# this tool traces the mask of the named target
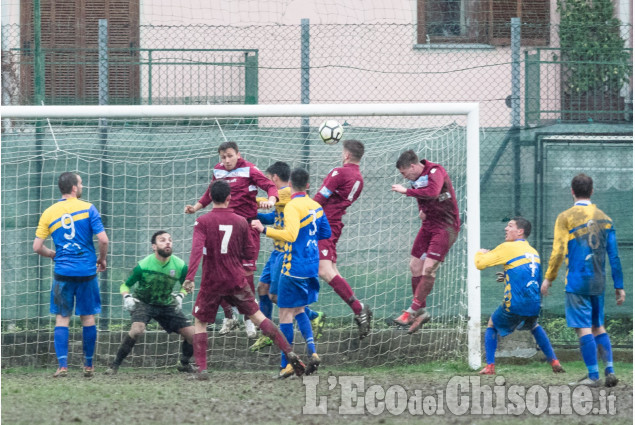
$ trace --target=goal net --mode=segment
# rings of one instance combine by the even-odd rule
[[[56,365],[53,343],[54,316],[48,313],[53,263],[33,253],[31,247],[40,214],[60,198],[56,177],[66,170],[80,173],[84,187],[82,197],[99,209],[110,240],[107,272],[100,274],[102,313],[98,317],[99,338],[95,358],[97,367],[109,365],[131,324],[129,314],[123,310],[119,287],[138,261],[151,253],[150,235],[160,229],[170,232],[174,242],[174,254],[188,262],[195,216],[183,214],[185,204],[194,204],[209,185],[212,169],[218,162],[217,145],[226,140],[237,142],[242,156],[263,170],[277,160],[308,169],[311,176],[309,193],[313,195],[331,168],[341,165],[341,144],[328,146],[319,139],[317,128],[324,119],[337,119],[344,127],[344,139],[362,140],[367,149],[360,167],[365,183],[363,192],[344,217],[344,230],[337,246],[337,267],[362,303],[368,304],[374,313],[371,335],[360,342],[350,307],[322,280],[319,302],[310,307],[325,312],[328,322],[316,347],[326,365],[377,365],[415,363],[436,359],[464,360],[474,368],[480,364],[480,282],[471,260],[479,244],[478,107],[474,104],[315,105],[80,107],[4,107],[2,113],[11,125],[2,129],[2,358],[4,365]],[[432,320],[413,336],[391,324],[393,319],[412,303],[409,266],[410,250],[420,225],[415,199],[390,191],[392,183],[406,183],[394,165],[400,153],[411,148],[421,157],[444,165],[453,182],[463,223],[458,238],[438,273],[434,289],[427,301]],[[215,326],[210,324],[208,361],[212,367],[269,367],[279,363],[279,351],[273,346],[252,353],[243,327],[225,336],[218,335],[223,316],[220,310]],[[139,341],[123,366],[154,368],[175,366],[181,349],[178,335],[168,335],[154,322]],[[81,325],[75,316],[71,322],[70,365],[82,365]],[[271,239],[262,238],[256,282],[273,246]],[[190,319],[195,293],[184,300],[184,311]],[[296,329],[295,351],[304,353],[304,341]]]

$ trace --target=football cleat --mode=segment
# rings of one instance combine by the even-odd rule
[[[273,344],[273,341],[268,337],[264,335],[261,335],[250,348],[250,351],[254,352],[262,349]]]
[[[495,375],[495,364],[487,364],[485,368],[482,369],[479,373],[479,375]]]
[[[321,312],[317,312],[318,316],[312,320],[311,319],[311,324],[315,342],[316,341],[322,337],[322,332],[325,325],[326,317],[325,313]]]
[[[556,359],[554,359],[551,363],[553,373],[565,373],[565,371],[563,367],[561,366],[560,362]]]
[[[605,386],[608,387],[614,387],[618,384],[619,380],[618,379],[613,373],[610,373],[605,376]]]
[[[112,364],[112,365],[108,367],[108,369],[103,373],[106,375],[115,375],[119,372],[118,371],[119,366]]]
[[[181,364],[177,365],[177,369],[179,372],[190,373],[197,373],[198,369],[196,365],[188,362],[189,363],[182,364],[184,363],[179,363]]]
[[[427,313],[423,308],[418,310],[413,315],[409,315],[414,318],[411,325],[409,328],[408,333],[410,334],[414,333],[420,329],[422,325],[430,321],[431,317],[429,313]]]
[[[207,370],[208,369],[206,369],[199,372],[197,372],[187,376],[188,381],[189,380],[206,381],[210,380],[210,375]]]
[[[286,356],[287,360],[292,367],[292,368],[294,372],[297,376],[301,376],[305,373],[306,367],[305,365],[300,359],[294,352],[290,352],[286,354]]]
[[[257,334],[256,328],[254,323],[250,320],[248,319],[244,321],[246,333],[248,338],[251,339],[256,338]]]
[[[85,366],[83,370],[83,376],[86,378],[90,378],[94,377],[94,367],[92,366]]]
[[[223,323],[221,328],[219,332],[220,335],[225,335],[232,331],[233,330],[239,327],[239,323],[237,319],[229,319],[225,318],[224,320],[223,318]]]
[[[362,312],[358,315],[355,316],[355,321],[358,325],[359,335],[360,340],[363,339],[370,334],[371,328],[371,323],[373,314],[369,307],[365,303],[362,307]]]
[[[65,367],[59,367],[55,373],[54,372],[53,378],[66,377],[68,376],[68,369]]]
[[[281,369],[278,376],[277,375],[277,379],[285,379],[294,375],[295,373],[293,366],[289,363],[285,368]]]
[[[393,320],[394,323],[401,326],[408,326],[412,323],[414,319],[411,314],[407,311],[403,310],[402,314],[397,318]]]
[[[317,353],[313,353],[307,364],[305,372],[305,375],[310,375],[317,372],[319,366],[321,362],[321,360]]]

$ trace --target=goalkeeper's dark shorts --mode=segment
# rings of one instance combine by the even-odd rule
[[[156,320],[167,333],[176,332],[181,329],[192,325],[185,316],[182,311],[177,311],[174,305],[168,305],[164,306],[147,304],[140,301],[136,303],[135,307],[131,312],[131,318],[133,322],[141,322],[147,325],[152,319]]]

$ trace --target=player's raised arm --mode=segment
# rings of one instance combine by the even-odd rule
[[[260,231],[270,238],[287,242],[295,242],[298,236],[300,228],[300,218],[298,210],[290,204],[284,208],[284,225],[282,229],[276,229],[272,227],[266,227]]]

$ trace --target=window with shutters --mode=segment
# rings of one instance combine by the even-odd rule
[[[511,29],[510,22],[513,17],[521,17],[521,44],[534,46],[547,45],[549,41],[549,0],[417,0],[417,42],[421,44],[436,43],[442,44],[479,43],[495,45],[510,45]]]
[[[140,102],[140,81],[138,52],[139,42],[139,0],[40,0],[41,24],[41,44],[45,65],[45,104],[98,104],[99,83],[98,64],[98,40],[99,19],[108,20],[108,82],[109,104],[132,104]],[[33,0],[21,0],[20,10],[22,62],[20,76],[22,103],[34,103],[34,21]]]

